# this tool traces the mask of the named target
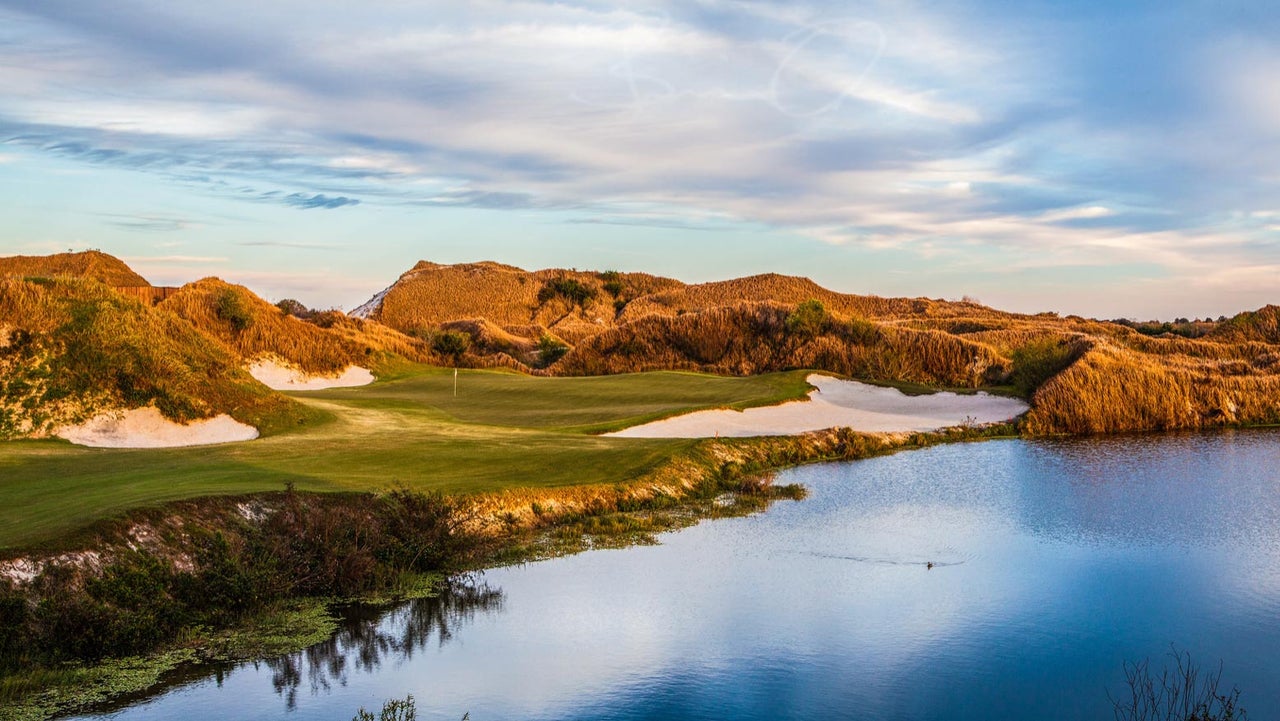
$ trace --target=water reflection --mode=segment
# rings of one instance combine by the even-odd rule
[[[400,662],[412,659],[416,652],[433,644],[440,648],[452,640],[457,629],[473,621],[477,614],[495,613],[502,609],[504,600],[502,591],[470,577],[462,577],[448,582],[437,596],[412,600],[389,611],[365,606],[353,606],[343,609],[339,630],[329,639],[297,653],[254,664],[255,669],[265,666],[270,671],[272,688],[284,699],[287,710],[296,711],[299,691],[305,681],[312,695],[331,690],[334,685],[347,686],[351,670],[374,674],[385,662]]]

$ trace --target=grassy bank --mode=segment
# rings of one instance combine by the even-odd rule
[[[540,378],[499,371],[460,371],[455,398],[452,371],[405,364],[387,380],[370,386],[297,395],[324,421],[276,433],[251,443],[164,450],[85,449],[59,440],[0,442],[0,550],[75,544],[77,531],[135,508],[203,496],[245,494],[278,490],[290,482],[299,490],[329,492],[381,490],[397,484],[413,490],[466,494],[532,487],[552,487],[625,481],[637,478],[692,446],[692,441],[612,439],[589,434],[699,408],[765,405],[803,396],[808,389],[803,371],[737,378],[666,372],[596,378]]]

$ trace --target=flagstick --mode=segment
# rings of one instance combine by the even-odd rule
[[[456,399],[457,396],[457,386],[458,374],[458,370],[455,366],[454,381],[454,390],[453,394]]]

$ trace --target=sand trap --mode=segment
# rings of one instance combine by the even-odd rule
[[[818,389],[810,392],[808,401],[799,401],[741,411],[729,410],[700,411],[629,428],[606,435],[639,438],[695,438],[719,436],[734,437],[773,435],[790,435],[836,427],[848,427],[867,432],[927,431],[968,422],[980,424],[1007,420],[1026,412],[1029,407],[1024,401],[981,393],[966,395],[944,392],[921,396],[908,396],[893,388],[887,388],[814,374],[806,379]]]
[[[117,413],[100,415],[78,426],[65,426],[56,430],[55,435],[80,445],[109,448],[161,448],[203,445],[252,440],[260,435],[256,428],[239,422],[224,414],[209,419],[199,420],[184,425],[168,420],[155,407],[144,407]]]
[[[350,366],[339,374],[327,376],[309,374],[295,367],[291,367],[271,359],[259,359],[249,366],[248,371],[255,379],[272,389],[285,391],[318,390],[330,388],[363,386],[372,383],[375,379],[369,370],[356,366]]]

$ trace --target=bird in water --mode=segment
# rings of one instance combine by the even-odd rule
[[[926,565],[927,566],[927,570],[931,570],[934,566],[934,564],[932,561],[928,561]]]

